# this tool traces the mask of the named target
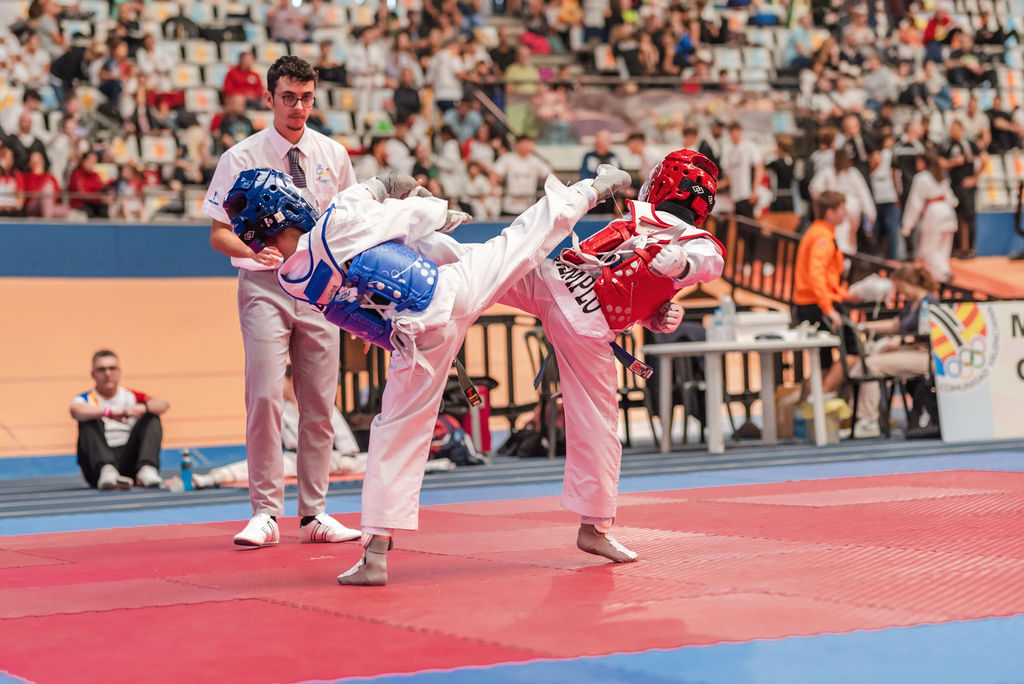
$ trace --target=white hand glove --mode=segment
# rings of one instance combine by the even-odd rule
[[[622,191],[630,187],[632,183],[631,175],[627,172],[607,164],[602,164],[597,167],[597,175],[593,181],[592,187],[597,194],[599,203],[610,197],[615,193]]]
[[[438,229],[439,232],[446,233],[450,232],[459,226],[472,220],[472,216],[464,212],[455,210],[447,210],[446,219],[444,225]]]
[[[679,244],[671,244],[662,247],[658,253],[650,263],[651,270],[660,275],[671,278],[678,278],[689,270],[689,262],[684,249]]]
[[[682,322],[684,311],[683,307],[671,301],[665,303],[660,307],[659,312],[658,324],[662,332],[674,332]]]
[[[417,182],[413,177],[403,174],[398,174],[394,172],[382,173],[376,177],[384,186],[389,198],[405,198],[416,186]]]

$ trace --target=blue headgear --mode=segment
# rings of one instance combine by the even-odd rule
[[[276,234],[287,227],[293,227],[308,233],[314,226],[319,215],[318,211],[293,183],[291,176],[272,169],[261,168],[243,171],[238,176],[233,186],[224,199],[223,206],[231,220],[234,233],[255,252],[260,252],[266,245],[266,238]]]

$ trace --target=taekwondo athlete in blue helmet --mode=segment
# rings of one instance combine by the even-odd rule
[[[367,341],[392,350],[381,413],[373,419],[362,498],[363,558],[338,578],[340,584],[375,585],[386,584],[386,557],[395,530],[417,530],[419,493],[437,411],[449,368],[470,324],[512,284],[536,266],[592,207],[630,184],[629,174],[613,168],[610,172],[567,188],[553,176],[545,182],[545,195],[492,240],[469,247],[457,260],[439,267],[416,250],[438,231],[449,231],[470,217],[448,209],[447,201],[431,197],[404,197],[416,188],[412,177],[387,174],[341,191],[321,217],[298,194],[288,176],[265,168],[241,173],[223,203],[236,234],[255,251],[273,245],[285,259],[277,274],[284,291],[321,309],[329,320]]]

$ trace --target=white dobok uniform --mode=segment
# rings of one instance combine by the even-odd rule
[[[375,179],[340,192],[310,233],[301,237],[297,251],[279,268],[279,282],[288,293],[302,300],[313,275],[326,263],[343,264],[372,247],[388,241],[402,242],[428,257],[451,261],[438,268],[433,298],[423,311],[388,311],[383,315],[391,321],[396,350],[391,356],[380,414],[373,419],[362,499],[362,522],[364,533],[387,534],[394,529],[417,530],[419,495],[435,420],[451,363],[468,329],[482,311],[491,306],[509,286],[535,268],[597,202],[597,195],[590,187],[568,188],[551,175],[545,183],[545,196],[512,222],[500,235],[484,243],[457,250],[457,243],[434,232],[446,222],[447,202],[436,198],[382,199],[382,185]],[[338,274],[315,303],[325,305],[338,293],[342,278]]]

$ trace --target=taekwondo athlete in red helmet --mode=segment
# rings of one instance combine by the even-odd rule
[[[552,260],[546,260],[502,297],[501,302],[538,316],[557,357],[565,414],[567,449],[561,504],[582,517],[576,545],[582,550],[618,562],[634,562],[638,556],[609,535],[615,516],[622,447],[618,437],[619,414],[615,357],[625,353],[614,345],[615,336],[638,323],[655,332],[673,332],[681,322],[683,309],[671,299],[680,289],[719,278],[724,265],[724,246],[708,232],[697,228],[713,210],[717,188],[717,168],[707,157],[688,149],[671,153],[654,168],[635,201],[627,200],[628,213]],[[649,377],[650,369],[629,359],[625,361]]]

